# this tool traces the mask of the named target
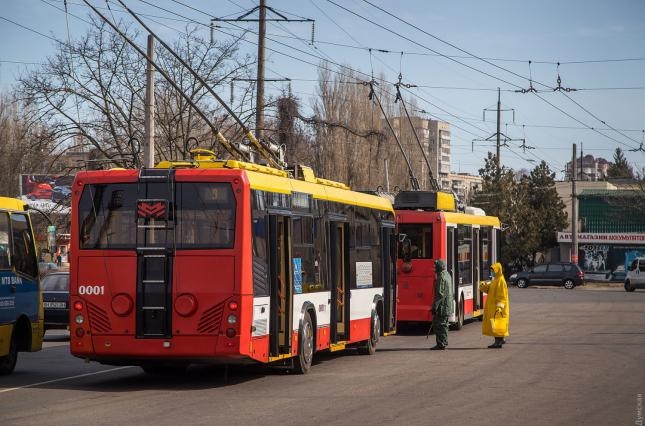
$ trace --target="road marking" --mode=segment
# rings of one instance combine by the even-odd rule
[[[0,394],[1,393],[34,387],[46,384],[75,379],[78,378],[95,375],[107,373],[130,368],[134,368],[134,366],[123,366],[125,367],[120,367],[102,371],[89,373],[57,379],[36,383],[17,387],[0,390]]]

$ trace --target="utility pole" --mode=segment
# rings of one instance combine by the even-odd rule
[[[499,87],[498,89],[497,114],[496,147],[496,156],[497,168],[500,169],[500,145],[501,127],[500,129],[501,123],[501,92]]]
[[[264,105],[264,76],[265,46],[266,24],[266,0],[260,0],[259,11],[258,53],[257,77],[256,106],[256,136],[260,141],[263,137],[264,119],[263,111]]]
[[[580,174],[579,179],[580,180],[587,180],[584,178],[585,176],[583,160],[584,155],[583,150],[583,144],[581,141],[581,148],[579,173]]]
[[[497,168],[501,170],[501,154],[500,150],[501,146],[507,146],[506,143],[508,141],[524,141],[524,139],[519,139],[509,138],[508,136],[501,132],[501,113],[504,111],[513,111],[513,122],[515,122],[515,114],[514,109],[501,109],[501,91],[498,87],[498,98],[496,111],[497,115],[497,129],[496,133],[492,135],[485,139],[472,139],[472,148],[474,152],[474,141],[491,142],[495,137],[496,141],[496,162]],[[490,111],[492,109],[487,108],[483,110],[483,119],[485,122],[485,115],[486,111]],[[504,139],[503,144],[501,141],[502,135]]]
[[[260,4],[237,18],[233,19],[221,18],[213,18],[210,22],[258,22],[258,52],[257,56],[258,60],[256,81],[256,135],[258,140],[262,138],[264,123],[264,116],[263,112],[264,106],[264,97],[265,67],[264,69],[265,54],[266,22],[308,22],[312,23],[312,45],[313,43],[313,31],[314,20],[310,19],[290,19],[270,7],[266,5],[266,0],[260,0]],[[267,19],[266,14],[268,10],[279,17]],[[258,19],[249,18],[247,17],[258,10]],[[211,35],[212,39],[215,36]]]
[[[572,171],[571,175],[572,185],[572,243],[570,259],[571,263],[578,264],[578,238],[577,219],[578,215],[577,202],[576,190],[577,162],[577,154],[576,145],[574,142],[573,146],[572,161]]]
[[[153,64],[154,58],[154,38],[152,34],[149,34],[147,40],[147,54],[148,58],[146,71],[147,85],[146,83],[145,106],[145,130],[144,153],[144,167],[149,168],[154,168],[154,110],[155,106],[154,91],[154,68]]]

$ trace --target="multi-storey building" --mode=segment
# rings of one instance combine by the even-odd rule
[[[452,183],[450,179],[451,151],[451,137],[450,124],[446,122],[435,120],[428,120],[428,156],[431,168],[435,177],[440,185],[441,189],[452,191],[451,187]]]
[[[577,158],[576,171],[576,180],[585,181],[596,181],[605,179],[607,176],[607,170],[610,163],[605,159],[600,157],[595,159],[593,155],[585,155]],[[572,173],[572,163],[571,161],[566,164],[565,173],[565,180],[570,180]]]

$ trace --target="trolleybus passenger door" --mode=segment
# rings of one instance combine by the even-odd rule
[[[269,215],[269,235],[268,244],[269,248],[270,282],[271,289],[270,294],[270,350],[271,356],[277,356],[281,354],[287,354],[291,352],[291,345],[293,294],[291,287],[292,278],[290,261],[291,257],[290,252],[289,236],[291,223],[289,217],[274,215]]]
[[[332,343],[349,340],[349,323],[348,325],[349,312],[350,294],[347,287],[347,282],[346,275],[348,271],[348,255],[345,244],[347,232],[345,223],[339,222],[330,222],[330,233],[329,237],[330,247],[331,284],[332,282],[331,295],[331,339]]]
[[[473,279],[472,283],[473,293],[473,311],[477,309],[481,306],[480,300],[480,295],[478,290],[479,286],[479,282],[482,278],[485,271],[482,270],[482,266],[480,252],[480,228],[473,228],[472,255],[472,269]]]
[[[383,292],[384,306],[383,331],[389,333],[395,329],[396,321],[396,299],[397,295],[396,291],[397,287],[395,268],[396,260],[396,245],[393,240],[394,236],[394,228],[382,228],[382,243],[383,281]]]

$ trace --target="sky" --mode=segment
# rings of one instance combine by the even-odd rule
[[[502,107],[501,132],[510,138],[501,149],[501,164],[514,170],[531,169],[544,159],[559,180],[564,178],[565,164],[571,160],[573,143],[582,152],[611,161],[618,146],[637,172],[645,166],[645,0],[545,0],[538,2],[510,0],[461,0],[457,1],[403,0],[396,2],[381,0],[267,0],[267,18],[314,19],[313,38],[311,22],[267,22],[266,79],[290,79],[290,83],[280,81],[266,82],[266,95],[275,95],[290,89],[299,100],[305,116],[310,114],[321,60],[362,72],[364,80],[385,78],[379,84],[393,93],[400,74],[403,84],[412,85],[402,93],[424,117],[450,122],[452,134],[452,171],[476,174],[490,151],[495,153],[496,110],[499,87]],[[57,50],[55,39],[65,42],[77,38],[86,31],[89,8],[80,0],[67,0],[67,15],[63,0],[0,0],[0,91],[9,91],[19,76],[38,67]],[[189,25],[197,26],[199,35],[209,40],[211,18],[237,19],[258,5],[258,0],[123,0],[165,41],[173,41]],[[239,51],[254,55],[257,51],[257,22],[220,22],[214,38],[230,40],[248,29]],[[109,17],[133,21],[115,0],[93,0],[89,1]],[[219,96],[229,100],[229,87]],[[145,48],[145,39],[138,44]]]

